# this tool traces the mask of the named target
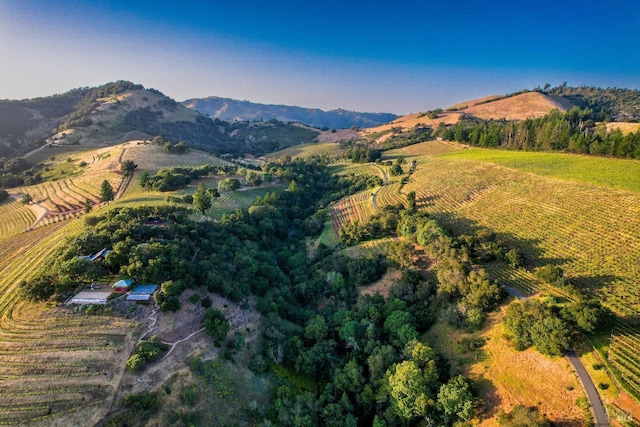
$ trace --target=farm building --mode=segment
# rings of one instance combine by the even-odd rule
[[[114,292],[127,292],[130,290],[133,283],[133,280],[129,279],[122,279],[124,280],[120,280],[112,285],[112,288]]]
[[[68,300],[65,304],[80,304],[84,305],[89,304],[106,304],[109,296],[112,293],[103,291],[102,292],[88,291],[81,291]]]
[[[90,261],[94,261],[98,259],[103,259],[112,251],[105,248],[104,248],[98,252],[97,253],[92,255],[81,256],[78,258],[83,258],[88,260]]]
[[[126,299],[128,301],[148,301],[154,292],[158,289],[159,285],[151,285],[148,284],[144,285],[137,285],[129,294]]]

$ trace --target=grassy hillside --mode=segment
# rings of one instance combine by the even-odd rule
[[[551,262],[561,266],[570,282],[586,293],[602,301],[619,315],[620,325],[614,332],[611,341],[606,338],[598,344],[602,357],[607,357],[610,368],[635,396],[640,396],[640,360],[637,346],[640,339],[637,313],[640,308],[640,267],[637,261],[640,257],[640,164],[636,161],[595,158],[555,153],[527,153],[451,148],[440,154],[445,144],[436,141],[386,153],[391,157],[402,156],[417,160],[417,169],[402,192],[416,191],[419,207],[458,233],[472,233],[479,227],[488,228],[522,251],[531,270]],[[503,267],[495,266],[491,276],[506,279],[526,291],[536,287],[535,281],[504,271]]]
[[[81,228],[82,222],[65,222],[4,240],[0,244],[0,260],[3,271],[0,283],[0,392],[5,397],[0,405],[0,422],[4,425],[21,425],[37,420],[46,424],[63,423],[67,425],[94,424],[103,417],[112,401],[124,368],[124,363],[133,345],[134,323],[123,318],[104,316],[82,316],[70,315],[46,305],[26,303],[19,294],[19,283],[47,268],[48,257],[63,243],[65,237],[77,232]]]
[[[116,394],[124,373],[125,365],[139,334],[138,323],[123,316],[75,314],[52,303],[32,303],[24,301],[20,292],[20,283],[49,268],[50,255],[65,243],[65,239],[81,231],[85,221],[66,219],[83,214],[64,215],[43,221],[41,226],[29,232],[23,231],[35,221],[35,214],[13,197],[0,204],[0,214],[3,219],[0,228],[0,268],[3,273],[0,279],[0,392],[5,399],[0,405],[0,425],[24,425],[32,421],[52,425],[93,425],[102,420],[114,402],[118,405]],[[136,175],[142,170],[154,171],[165,166],[196,166],[207,163],[226,164],[227,162],[194,150],[184,155],[166,154],[158,146],[128,143],[118,146],[73,153],[69,162],[61,158],[61,165],[72,164],[75,168],[81,160],[87,162],[78,175],[19,189],[24,193],[33,194],[35,202],[44,208],[59,209],[71,209],[86,198],[95,198],[101,180],[115,178],[113,185],[117,189],[122,177],[118,174],[120,161],[133,160],[140,164],[133,179],[124,186],[115,201],[107,205],[94,206],[93,213],[99,214],[113,208],[168,204],[166,196],[193,193],[195,185],[178,192],[164,193],[145,191],[140,185]],[[215,216],[249,206],[258,195],[281,190],[283,186],[271,186],[223,194],[208,214]]]
[[[457,151],[443,156],[447,158],[475,160],[489,162],[539,175],[598,185],[607,188],[640,192],[640,162],[633,160],[618,159],[587,156],[570,155],[559,153],[547,153],[494,150],[474,148]]]
[[[265,157],[272,158],[281,158],[285,157],[298,158],[304,158],[313,156],[326,154],[330,156],[334,156],[338,154],[342,151],[340,144],[331,142],[327,143],[314,143],[302,144],[291,147],[265,155]]]
[[[458,110],[463,113],[487,120],[492,119],[522,120],[528,118],[534,118],[541,117],[547,114],[552,110],[557,108],[563,111],[569,110],[573,105],[568,101],[558,97],[554,97],[537,92],[526,92],[518,95],[476,104],[467,108]]]

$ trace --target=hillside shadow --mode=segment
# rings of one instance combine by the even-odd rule
[[[599,288],[606,287],[612,284],[617,281],[624,280],[620,277],[615,275],[596,275],[590,276],[585,275],[581,276],[572,277],[571,282],[581,286],[588,287],[595,287]]]
[[[480,419],[496,419],[498,409],[502,403],[502,399],[499,395],[496,387],[488,378],[481,378],[473,380],[479,396],[482,396],[482,405],[480,406],[478,415]]]
[[[430,215],[439,223],[451,231],[454,235],[458,236],[463,234],[470,235],[478,235],[479,233],[488,231],[494,234],[497,240],[505,243],[510,247],[517,247],[525,258],[525,265],[533,267],[543,265],[547,263],[560,264],[572,261],[570,258],[547,258],[543,257],[543,252],[540,246],[540,239],[523,239],[518,237],[511,233],[501,232],[497,232],[488,227],[481,225],[476,221],[458,215],[454,213],[434,213]]]

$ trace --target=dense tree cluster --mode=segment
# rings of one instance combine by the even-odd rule
[[[468,381],[460,377],[449,378],[447,365],[432,349],[416,340],[435,320],[437,287],[417,269],[406,270],[386,302],[380,295],[359,297],[356,289],[378,279],[386,269],[385,258],[351,259],[321,250],[312,260],[307,257],[304,231],[307,218],[349,192],[359,190],[367,182],[329,175],[325,164],[317,161],[284,160],[265,164],[264,170],[290,185],[281,195],[269,194],[258,198],[250,209],[237,211],[218,222],[191,220],[189,208],[167,206],[113,209],[97,219],[78,236],[67,243],[53,259],[49,274],[22,283],[23,289],[31,299],[45,299],[54,294],[64,295],[82,283],[89,283],[107,274],[118,274],[140,282],[161,284],[158,302],[162,309],[177,309],[180,303],[178,298],[184,289],[198,287],[242,303],[252,296],[258,309],[264,314],[263,340],[251,366],[263,371],[269,362],[301,376],[313,379],[315,391],[281,386],[275,393],[273,405],[264,416],[277,425],[298,425],[303,420],[312,425],[368,425],[373,423],[395,425],[427,418],[442,426],[472,418],[475,398]],[[218,339],[223,340],[229,325],[219,312],[209,310],[204,326]],[[79,256],[96,252],[105,247],[112,249],[104,260],[91,261]],[[132,369],[141,369],[143,356],[131,361]],[[159,220],[161,226],[146,225],[149,219]]]
[[[377,159],[381,157],[381,152],[377,149],[363,145],[358,144],[352,146],[345,151],[345,156],[355,163],[364,163],[373,162]]]
[[[7,159],[0,158],[0,188],[11,188],[23,185],[31,185],[36,184],[42,181],[41,173],[40,172],[41,166],[34,166],[25,159],[18,156],[17,158]]]
[[[400,128],[393,131],[390,136],[383,141],[381,145],[381,149],[386,150],[405,147],[411,145],[430,140],[433,138],[433,133],[431,127],[419,124],[411,129],[403,130]]]
[[[175,167],[159,170],[155,175],[151,176],[147,173],[140,174],[140,183],[143,188],[162,192],[171,191],[186,187],[194,180],[219,173],[224,173],[230,175],[236,174],[237,166],[216,166],[211,164],[197,167]]]
[[[168,345],[161,342],[157,336],[151,336],[148,340],[137,343],[133,353],[126,362],[127,368],[133,372],[140,372],[149,363],[159,360],[165,352],[169,349]]]
[[[613,317],[610,311],[594,301],[568,303],[561,307],[533,300],[512,303],[508,308],[504,323],[506,329],[512,345],[518,350],[523,350],[533,345],[539,351],[544,354],[554,356],[560,356],[570,348],[572,337],[576,332],[589,333],[595,333],[609,328],[612,324]]]
[[[601,88],[585,86],[571,87],[564,84],[557,87],[544,89],[548,94],[563,97],[581,108],[588,108],[594,110],[597,114],[597,120],[626,121],[636,122],[640,120],[640,91],[636,89],[610,88]]]
[[[624,134],[619,130],[608,131],[604,123],[596,124],[597,117],[591,109],[581,109],[575,107],[565,113],[555,110],[541,118],[512,122],[501,120],[484,121],[480,120],[464,120],[450,126],[441,124],[438,129],[438,135],[446,139],[482,147],[501,147],[510,149],[535,151],[550,150],[558,150],[572,153],[602,155],[640,159],[640,132]]]

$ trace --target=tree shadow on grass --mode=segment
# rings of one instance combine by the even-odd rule
[[[495,386],[489,379],[483,378],[473,380],[480,398],[480,403],[478,413],[478,417],[481,419],[495,419],[497,416],[498,409],[502,403],[502,399],[499,395]]]
[[[439,224],[448,229],[456,236],[464,234],[469,235],[476,235],[482,232],[490,232],[495,234],[496,240],[502,242],[508,246],[517,248],[523,255],[525,259],[525,265],[531,269],[548,264],[560,265],[574,261],[570,258],[546,258],[540,245],[541,239],[523,239],[511,233],[502,232],[498,232],[486,226],[480,225],[477,221],[449,212],[444,213],[439,212],[430,214]]]

